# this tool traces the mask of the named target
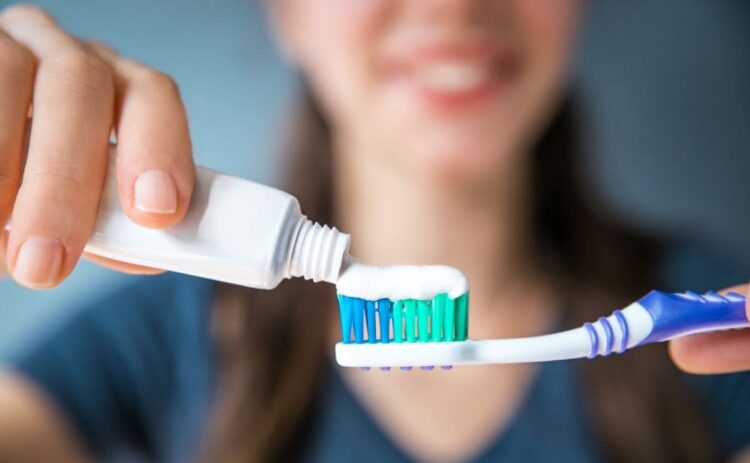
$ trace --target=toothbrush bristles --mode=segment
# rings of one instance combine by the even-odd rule
[[[452,342],[466,341],[468,333],[468,292],[456,298],[451,298],[443,292],[428,300],[416,299],[395,300],[383,299],[372,301],[340,294],[338,295],[343,344],[357,343]],[[434,366],[425,366],[423,370],[433,370]],[[452,366],[442,365],[442,370],[450,369]],[[402,370],[409,371],[410,367],[401,367]],[[383,372],[390,368],[381,368]]]

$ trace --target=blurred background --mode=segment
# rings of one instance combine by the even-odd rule
[[[587,118],[586,145],[595,191],[624,219],[658,233],[692,241],[708,255],[723,256],[736,273],[711,276],[712,280],[730,285],[750,276],[750,15],[750,2],[739,0],[716,1],[682,0],[643,1],[591,0],[574,79]],[[263,20],[261,2],[254,0],[127,0],[47,0],[34,2],[51,10],[67,29],[82,37],[102,39],[123,53],[171,74],[179,82],[190,116],[197,163],[273,185],[278,177],[277,150],[283,140],[286,109],[294,97],[295,77],[275,51]],[[135,277],[122,276],[84,262],[61,287],[43,293],[25,290],[8,280],[0,281],[0,360],[70,314],[76,304]],[[700,252],[691,261],[674,265],[700,265]],[[0,8],[16,2],[0,0]]]

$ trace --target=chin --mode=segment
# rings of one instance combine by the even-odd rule
[[[434,127],[424,130],[412,132],[406,141],[403,152],[408,154],[412,161],[409,169],[417,172],[421,176],[434,176],[439,180],[468,181],[472,182],[492,179],[498,177],[511,161],[514,152],[509,141],[511,137],[502,130],[489,131],[484,127],[480,130],[466,130],[468,127],[459,127],[451,126]]]
[[[482,143],[480,139],[474,140],[443,140],[439,143],[419,143],[411,152],[414,159],[413,169],[419,171],[423,175],[432,176],[441,181],[470,182],[478,182],[489,181],[500,176],[500,174],[507,165],[510,157],[510,150],[496,144],[490,144]]]

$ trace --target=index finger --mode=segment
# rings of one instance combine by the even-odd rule
[[[171,226],[179,222],[186,213],[192,194],[195,169],[192,158],[192,149],[186,112],[177,85],[170,77],[135,61],[117,56],[111,49],[92,43],[87,43],[87,47],[99,57],[108,63],[114,74],[116,94],[115,107],[117,146],[116,170],[118,189],[123,210],[137,223],[147,227],[162,228]]]

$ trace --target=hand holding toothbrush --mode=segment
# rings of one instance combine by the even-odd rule
[[[35,288],[47,288],[59,284],[74,268],[93,229],[108,163],[110,133],[114,130],[118,138],[117,181],[121,206],[134,222],[147,227],[166,228],[180,222],[186,211],[193,191],[194,169],[186,114],[177,87],[169,77],[134,61],[123,58],[104,46],[79,40],[66,32],[42,9],[28,5],[17,5],[0,10],[0,172],[0,274],[9,273],[21,284]],[[154,273],[151,269],[98,258],[94,260],[116,270],[140,273]],[[2,231],[11,220],[11,232]],[[33,98],[33,122],[30,118]]]
[[[670,353],[676,365],[687,372],[703,374],[720,373],[750,370],[750,330],[733,331],[706,333],[699,334],[670,341]],[[741,285],[726,290],[742,294],[749,294],[750,285]],[[746,311],[750,319],[750,297],[746,303]]]

